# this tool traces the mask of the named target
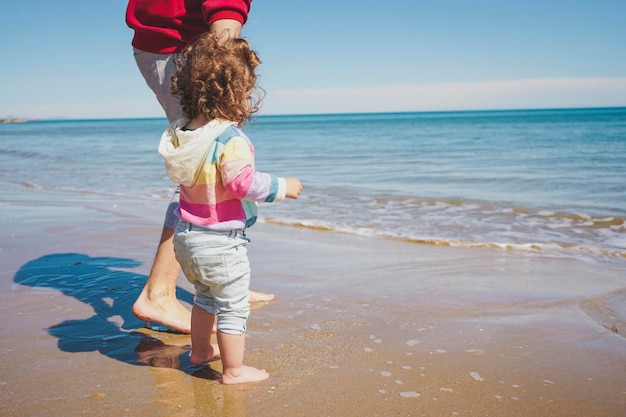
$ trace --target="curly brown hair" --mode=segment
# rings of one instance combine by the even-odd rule
[[[193,119],[198,116],[202,116],[208,120],[223,119],[242,123],[251,119],[252,114],[257,112],[262,99],[262,91],[257,85],[257,75],[254,70],[261,62],[246,40],[239,38],[225,40],[212,33],[207,33],[200,37],[184,50],[176,73],[172,79],[171,92],[175,97],[179,97],[183,113],[186,118]]]

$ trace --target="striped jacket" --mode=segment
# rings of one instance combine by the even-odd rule
[[[209,229],[222,231],[240,229],[253,225],[257,217],[257,202],[271,202],[284,200],[286,192],[286,180],[270,174],[254,171],[254,147],[245,134],[232,121],[214,120],[200,128],[193,130],[183,130],[189,120],[181,119],[172,123],[162,136],[159,146],[159,152],[164,158],[168,176],[180,185],[179,217],[183,220]]]

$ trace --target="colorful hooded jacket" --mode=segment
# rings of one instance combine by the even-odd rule
[[[284,200],[286,192],[286,179],[254,170],[254,147],[248,138],[232,121],[214,120],[196,130],[183,130],[189,120],[181,119],[172,123],[162,136],[159,146],[159,152],[164,158],[168,177],[180,185],[179,217],[184,221],[213,230],[223,231],[241,229],[252,226],[256,222],[257,214],[257,202],[271,202]]]

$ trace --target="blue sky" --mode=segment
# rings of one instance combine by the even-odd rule
[[[333,1],[254,0],[249,20],[243,31],[264,61],[260,68],[261,84],[267,92],[261,114],[455,110],[619,106],[626,106],[626,4],[623,0],[571,1],[464,0]],[[135,66],[130,45],[132,32],[124,23],[125,0],[107,0],[98,2],[61,0],[53,2],[36,0],[4,3],[0,15],[3,61],[0,65],[0,117],[67,118],[161,117],[162,111]]]

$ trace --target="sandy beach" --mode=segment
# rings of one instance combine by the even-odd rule
[[[24,188],[15,199],[1,204],[3,238],[0,254],[0,320],[2,363],[0,390],[1,416],[366,416],[623,416],[626,409],[626,296],[623,261],[594,262],[496,250],[431,246],[260,223],[249,232],[254,289],[277,294],[274,303],[254,306],[248,325],[246,363],[269,371],[269,381],[241,386],[223,386],[215,379],[221,363],[213,362],[210,369],[193,368],[187,359],[189,336],[148,329],[130,313],[131,305],[145,282],[160,229],[161,210],[148,201],[75,204],[68,197],[62,203],[34,200]],[[180,299],[191,301],[191,287],[180,277]]]

